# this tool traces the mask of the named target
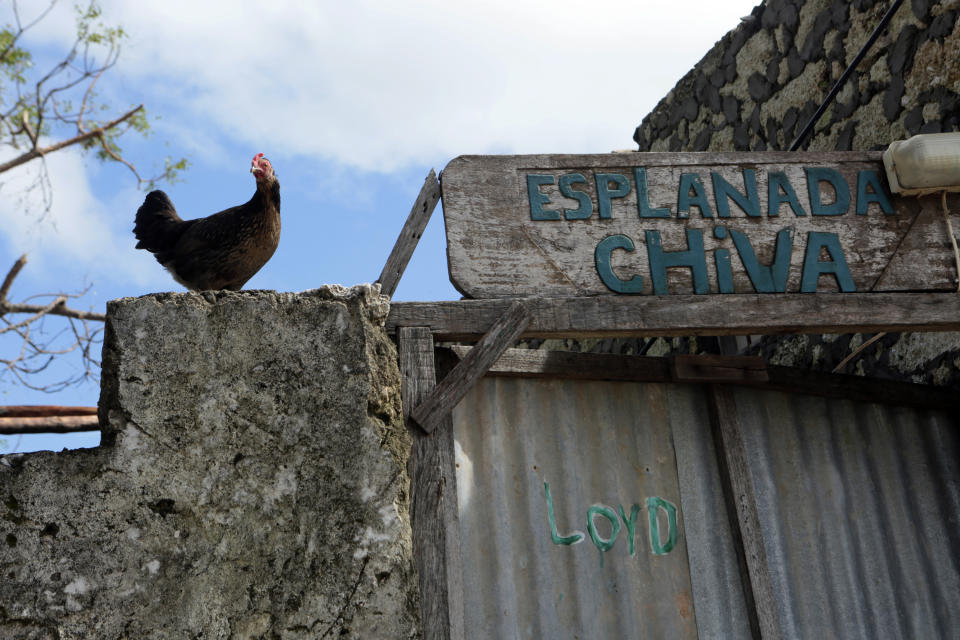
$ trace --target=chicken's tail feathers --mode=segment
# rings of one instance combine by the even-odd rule
[[[145,249],[154,253],[166,251],[172,248],[184,231],[186,226],[183,221],[178,215],[170,199],[163,191],[156,190],[147,194],[144,202],[137,211],[135,218],[134,234],[138,241],[136,249]]]

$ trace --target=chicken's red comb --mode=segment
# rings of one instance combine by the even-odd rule
[[[252,164],[256,164],[258,160],[264,156],[264,152],[263,154],[262,152],[257,154],[253,157]]]

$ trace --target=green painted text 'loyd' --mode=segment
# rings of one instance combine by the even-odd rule
[[[589,507],[586,514],[588,535],[601,554],[611,550],[621,529],[621,519],[626,530],[629,556],[635,556],[635,537],[637,520],[642,506],[633,503],[628,516],[622,504],[616,511],[611,507],[599,503]],[[666,555],[675,547],[678,534],[676,505],[659,497],[650,497],[645,500],[648,513],[649,537],[651,552],[655,555]],[[548,482],[544,484],[550,533],[552,542],[557,545],[572,545],[582,542],[586,536],[582,531],[574,530],[567,535],[561,535],[558,531],[555,519],[553,501]],[[596,524],[598,519],[606,519],[610,527],[609,537],[604,537],[598,532]],[[659,514],[661,510],[665,513],[667,524],[665,535],[662,529]]]
[[[596,212],[600,220],[613,218],[614,202],[636,191],[636,216],[640,219],[689,218],[693,208],[701,217],[715,219],[731,218],[731,200],[743,211],[747,218],[778,217],[782,209],[796,217],[845,215],[851,210],[852,190],[841,172],[828,167],[804,167],[807,200],[805,207],[785,172],[773,171],[767,174],[767,211],[761,209],[756,169],[743,169],[743,193],[714,170],[708,173],[714,196],[712,203],[707,195],[702,177],[695,173],[682,173],[679,178],[675,213],[668,207],[655,207],[650,204],[647,169],[638,167],[632,169],[632,176],[618,173],[596,173],[593,178],[597,205],[585,190],[591,183],[582,173],[569,173],[555,176],[548,174],[528,174],[526,178],[531,221],[587,220]],[[703,230],[686,228],[687,250],[664,251],[659,230],[645,230],[642,239],[647,249],[653,295],[668,294],[667,268],[685,267],[690,270],[695,294],[709,294],[707,255],[704,249]],[[745,233],[717,223],[712,232],[718,240],[729,235],[754,290],[759,293],[785,292],[794,242],[793,226],[780,230],[776,236],[773,262],[769,265],[760,265],[753,245]],[[852,292],[856,289],[837,233],[807,232],[800,289],[804,293],[815,292],[821,275],[833,276],[841,292]],[[624,280],[614,273],[611,260],[614,250],[635,251],[634,239],[622,234],[611,234],[599,242],[594,253],[596,271],[602,283],[613,292],[624,294],[643,294],[644,277],[636,274]],[[888,216],[895,213],[879,176],[872,170],[859,170],[852,207],[857,215],[867,215],[870,203]],[[730,248],[717,248],[714,257],[718,293],[734,293]],[[549,208],[553,203],[542,189],[555,183],[563,197],[577,201],[577,209]],[[822,189],[827,183],[833,191],[833,202],[823,203]]]

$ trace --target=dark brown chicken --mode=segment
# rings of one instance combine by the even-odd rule
[[[158,190],[150,192],[135,216],[134,234],[138,241],[136,248],[151,251],[162,266],[168,270],[176,281],[191,290],[239,290],[270,259],[277,247],[281,230],[279,184],[270,162],[260,153],[253,158],[251,169],[256,181],[256,192],[248,202],[206,217],[192,220],[181,220],[167,194]]]

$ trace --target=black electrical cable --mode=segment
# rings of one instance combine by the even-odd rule
[[[851,74],[884,30],[904,0],[895,0],[869,38],[863,46],[855,58],[846,69],[818,109],[791,145],[788,151],[797,151],[809,135],[820,118],[832,102]]]

